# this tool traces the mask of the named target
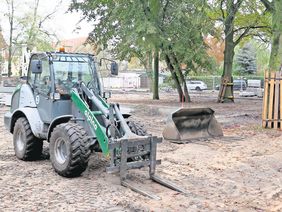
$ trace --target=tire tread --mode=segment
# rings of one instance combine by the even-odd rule
[[[69,163],[65,169],[61,171],[56,169],[53,164],[53,166],[56,172],[60,175],[66,177],[76,177],[86,170],[91,152],[90,149],[90,144],[86,138],[87,134],[83,127],[77,124],[68,122],[69,123],[64,123],[57,126],[53,131],[51,135],[50,142],[55,142],[54,139],[54,132],[64,130],[67,136],[68,136],[72,151],[70,155],[71,157]]]
[[[17,127],[21,127],[22,124],[26,134],[26,146],[24,154],[25,155],[21,158],[18,158],[25,161],[27,161],[36,160],[41,158],[43,146],[43,144],[42,140],[34,136],[34,135],[32,132],[31,127],[28,121],[25,117],[21,117],[16,121],[15,125],[15,129]]]

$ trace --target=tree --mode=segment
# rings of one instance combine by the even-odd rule
[[[282,1],[280,0],[274,0],[271,2],[267,0],[261,0],[268,12],[269,11],[272,15],[272,38],[271,53],[269,63],[269,70],[272,71],[277,71],[282,70],[282,11]]]
[[[190,100],[184,74],[180,67],[180,63],[186,63],[188,67],[201,66],[205,66],[206,61],[202,55],[208,56],[205,51],[206,46],[203,41],[203,35],[208,28],[208,20],[205,14],[206,1],[202,0],[192,2],[187,0],[177,0],[173,1],[167,0],[151,0],[129,1],[125,0],[117,1],[98,1],[90,0],[82,2],[73,1],[71,9],[82,10],[85,17],[95,25],[93,30],[89,38],[90,42],[99,43],[103,48],[107,48],[110,44],[113,47],[112,52],[120,59],[129,59],[133,56],[140,55],[137,57],[154,54],[154,91],[158,91],[158,57],[165,60],[170,71],[178,92],[180,101],[184,98],[185,102]]]
[[[223,51],[224,53],[224,42],[222,40],[215,37],[209,37],[205,39],[205,41],[207,44],[209,48],[208,48],[207,52],[211,57],[215,58],[217,64],[219,65],[223,62],[224,56]]]
[[[13,41],[14,23],[14,15],[15,11],[14,0],[6,0],[7,8],[8,6],[8,11],[6,15],[8,16],[9,22],[9,28],[10,26],[9,33],[9,37],[8,58],[8,76],[9,78],[12,74],[12,57]]]
[[[269,45],[270,47],[270,43],[259,42],[257,41],[252,41],[252,45],[256,48],[255,49],[257,61],[257,70],[258,74],[263,75],[264,71],[268,69],[269,65],[270,51]]]
[[[31,50],[35,48],[40,51],[47,51],[52,49],[51,45],[52,41],[52,39],[57,39],[56,34],[51,32],[48,30],[44,28],[44,24],[47,20],[52,18],[52,14],[53,16],[57,11],[57,7],[61,4],[60,0],[57,5],[55,5],[53,10],[50,13],[44,14],[44,16],[39,15],[38,11],[39,3],[40,5],[40,0],[33,0],[34,2],[33,6],[31,7],[32,11],[28,11],[22,16],[18,18],[17,19],[17,30],[21,32],[17,37],[16,43],[19,44],[26,44],[27,48]]]
[[[254,0],[216,0],[214,3],[213,12],[211,12],[211,16],[216,22],[221,21],[224,27],[224,40],[225,44],[224,55],[224,63],[223,68],[222,81],[233,82],[232,74],[233,68],[234,50],[237,45],[243,40],[249,37],[257,37],[264,40],[269,32],[269,20],[268,16],[263,9],[263,5],[258,3]],[[233,86],[227,86],[223,94],[219,93],[218,99],[220,103],[223,96],[223,102],[234,102],[233,93]]]
[[[55,33],[50,33],[48,30],[44,29],[43,25],[46,20],[50,19],[53,14],[57,11],[57,7],[61,4],[60,0],[57,5],[54,6],[55,9],[50,13],[43,16],[38,15],[38,8],[41,0],[32,0],[33,4],[30,4],[30,1],[28,1],[29,8],[31,8],[27,12],[23,14],[19,13],[19,9],[21,1],[13,0],[6,0],[7,9],[7,13],[5,14],[8,18],[9,24],[9,43],[8,48],[9,52],[8,57],[8,76],[11,76],[12,72],[12,65],[13,59],[15,52],[19,50],[22,45],[27,45],[28,49],[31,50],[36,47],[39,50],[51,50],[51,41],[50,37],[56,37]]]
[[[3,36],[2,32],[2,28],[0,25],[0,82],[1,80],[1,79],[3,68],[4,59],[2,55],[3,51],[7,48],[7,45]]]
[[[257,69],[256,60],[256,55],[255,50],[251,44],[252,43],[246,43],[243,47],[243,48],[239,50],[236,56],[236,61],[238,70],[236,70],[242,74],[252,74],[256,73]]]

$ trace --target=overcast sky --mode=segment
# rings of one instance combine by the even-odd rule
[[[84,21],[79,24],[81,28],[79,31],[74,29],[77,29],[77,24],[80,20],[82,18],[81,14],[77,13],[73,13],[67,12],[71,0],[63,0],[59,6],[57,12],[53,15],[51,20],[46,21],[43,25],[44,29],[46,29],[56,33],[57,36],[61,39],[66,39],[87,36],[91,29],[91,24]],[[4,15],[7,11],[6,0],[0,0],[0,24],[2,27],[3,33],[6,39],[8,38],[9,28],[8,22],[8,18]],[[55,8],[59,1],[57,0],[40,0],[39,6],[39,10],[38,12],[41,17],[43,17],[52,12]],[[33,6],[34,0],[15,0],[16,10],[16,16],[22,16],[25,12],[30,11]]]

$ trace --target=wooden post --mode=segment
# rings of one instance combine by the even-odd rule
[[[268,106],[268,102],[269,94],[268,96],[269,80],[269,73],[270,72],[266,71],[264,73],[264,91],[263,104],[262,121],[263,121],[262,124],[263,128],[266,128],[267,124],[267,120]]]
[[[271,73],[270,76],[270,84],[269,99],[269,103],[268,118],[268,122],[267,126],[268,128],[272,128],[273,118],[273,114],[274,98],[274,91],[275,79],[274,81],[275,77],[275,73]]]
[[[278,129],[278,122],[279,116],[278,118],[279,110],[279,105],[280,99],[279,90],[280,92],[279,86],[280,82],[279,77],[280,79],[280,73],[278,72],[276,72],[275,82],[274,99],[274,119],[273,123],[274,121],[273,127],[274,129]]]
[[[280,101],[279,100],[280,114],[279,119],[280,125],[280,129],[282,129],[282,120],[281,122],[282,116],[282,78],[280,78]],[[282,76],[280,72],[280,77]]]

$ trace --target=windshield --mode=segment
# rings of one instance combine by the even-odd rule
[[[69,94],[72,87],[74,87],[78,83],[83,82],[87,85],[91,84],[92,88],[99,90],[99,86],[97,74],[95,65],[93,60],[87,55],[83,56],[79,55],[53,55],[53,64],[55,83],[55,87],[56,91],[62,94]]]

